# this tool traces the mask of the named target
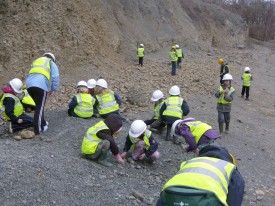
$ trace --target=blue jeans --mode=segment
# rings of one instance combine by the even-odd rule
[[[170,74],[175,75],[176,75],[176,72],[177,62],[175,61],[170,62],[172,63],[172,73]]]

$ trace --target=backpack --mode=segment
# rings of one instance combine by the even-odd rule
[[[171,186],[166,188],[165,189],[161,195],[161,199],[162,203],[166,206],[223,206],[213,192],[208,191],[204,190],[198,189],[189,188],[184,186]]]

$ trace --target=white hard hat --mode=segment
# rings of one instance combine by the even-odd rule
[[[180,123],[184,121],[181,119],[180,120],[176,120],[173,124],[172,126],[170,135],[172,136],[176,136],[179,137],[181,136],[175,133],[176,126]]]
[[[77,83],[77,87],[87,87],[87,83],[84,81],[82,80]]]
[[[107,88],[107,83],[104,79],[101,79],[97,80],[97,81],[96,85],[99,86],[104,87],[102,88]]]
[[[178,86],[175,85],[171,87],[169,91],[169,94],[172,95],[179,95],[180,94],[180,90]]]
[[[244,72],[250,71],[250,68],[249,67],[245,67],[244,70]]]
[[[21,80],[17,78],[13,78],[15,79],[12,79],[9,83],[12,89],[17,93],[22,93],[22,88],[23,84]]]
[[[174,45],[177,47],[175,48],[179,48],[179,45],[178,44]]]
[[[191,117],[190,117],[183,119],[184,122],[188,122],[195,121],[195,118]]]
[[[43,56],[45,56],[49,57],[55,62],[56,59],[55,58],[54,54],[50,53],[44,53]]]
[[[95,79],[90,79],[87,81],[87,85],[89,89],[91,89],[95,87],[97,83]]]
[[[151,100],[153,101],[157,101],[165,96],[163,94],[160,90],[155,90],[152,95]]]
[[[232,75],[228,74],[226,74],[224,75],[222,80],[233,80],[233,79]]]
[[[145,46],[141,43],[140,46],[143,47]]]
[[[131,125],[130,129],[129,134],[131,137],[139,137],[144,131],[145,133],[145,131],[147,127],[145,123],[143,122],[145,121],[139,120],[135,120]]]

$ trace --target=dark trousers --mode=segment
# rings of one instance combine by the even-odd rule
[[[242,86],[242,90],[241,94],[243,98],[245,92],[246,95],[247,100],[249,98],[249,94],[250,86]]]
[[[143,66],[143,57],[139,57],[139,65]]]
[[[173,61],[171,62],[172,64],[172,70],[171,74],[174,75],[176,75],[176,73],[177,61]]]
[[[178,57],[177,66],[177,68],[181,68],[182,58],[183,57]]]
[[[21,131],[22,130],[33,126],[34,125],[33,122],[33,118],[25,114],[23,114],[18,117],[18,118],[23,120],[23,122],[19,124],[20,123],[14,122],[12,122],[12,126],[13,132]]]
[[[47,96],[47,92],[40,88],[36,87],[31,87],[27,89],[27,90],[29,94],[33,99],[36,105],[35,107],[34,120],[34,131],[35,135],[37,135],[44,131],[43,130],[43,129],[46,124],[46,122],[44,118],[44,109],[46,101]]]

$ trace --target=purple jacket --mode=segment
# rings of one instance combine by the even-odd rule
[[[195,138],[191,132],[188,126],[184,124],[184,125],[179,128],[179,135],[180,135],[184,138],[186,142],[189,146],[187,149],[187,153],[188,152],[195,150],[200,145],[210,143],[208,142],[212,139],[216,139],[221,137],[215,130],[211,129],[208,130],[201,136],[199,141],[198,144],[196,143]]]

